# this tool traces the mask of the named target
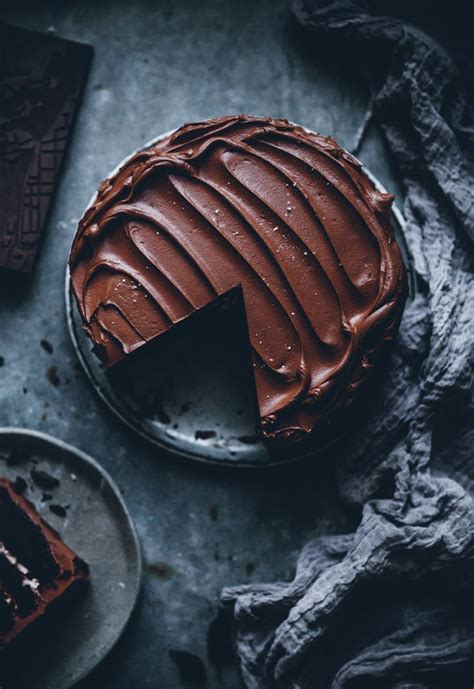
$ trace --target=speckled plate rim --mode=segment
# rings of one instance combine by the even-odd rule
[[[75,447],[46,433],[22,427],[0,427],[0,437],[10,436],[25,437],[31,441],[37,440],[44,446],[52,445],[59,452],[73,455],[82,462],[87,465],[90,471],[99,475],[107,484],[123,515],[128,527],[133,547],[133,552],[136,564],[136,575],[130,583],[134,590],[131,597],[133,601],[128,614],[122,626],[110,640],[98,650],[97,654],[90,657],[90,663],[87,667],[83,667],[71,676],[70,682],[61,689],[70,689],[86,677],[108,656],[123,634],[136,608],[142,586],[143,576],[143,557],[139,538],[131,515],[115,482],[108,472],[94,459],[89,455]],[[42,451],[40,447],[37,451],[40,455]]]
[[[67,326],[73,346],[80,363],[97,394],[104,403],[122,422],[136,433],[156,446],[177,456],[195,461],[208,465],[239,469],[258,468],[263,469],[305,460],[310,456],[318,455],[325,451],[332,443],[328,443],[321,447],[314,450],[295,455],[288,454],[283,457],[270,457],[266,461],[214,458],[192,453],[166,441],[166,436],[151,433],[147,431],[136,417],[128,413],[110,397],[89,365],[81,349],[80,338],[73,316],[73,311],[75,307],[75,298],[73,294],[69,266],[67,264],[65,279],[65,303]],[[407,268],[410,296],[413,297],[417,290],[416,276],[408,245],[405,239],[406,220],[398,206],[395,202],[391,210],[394,219],[402,239],[401,246],[402,255]],[[154,145],[174,133],[178,128],[167,131],[151,139],[123,159],[105,178],[109,179],[115,175],[138,153]],[[378,191],[387,193],[387,189],[366,167],[356,156],[344,149],[353,158],[360,164],[362,169]],[[94,204],[98,195],[97,190],[87,204],[83,214]],[[307,132],[316,133],[308,127],[300,127]],[[295,126],[301,126],[291,122]]]

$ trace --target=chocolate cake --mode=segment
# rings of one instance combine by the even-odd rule
[[[236,287],[241,290],[246,315],[263,436],[283,442],[299,440],[328,423],[340,409],[346,408],[380,359],[380,355],[397,331],[407,294],[406,274],[390,221],[393,195],[377,191],[357,161],[331,138],[309,132],[286,121],[242,115],[224,117],[185,126],[129,159],[117,174],[102,183],[96,198],[80,222],[69,259],[72,283],[84,326],[105,366],[113,367],[117,362]]]
[[[62,542],[59,536],[39,515],[29,501],[16,493],[11,482],[5,479],[0,479],[0,653],[6,650],[14,640],[61,601],[86,584],[88,580],[88,566],[71,549]]]

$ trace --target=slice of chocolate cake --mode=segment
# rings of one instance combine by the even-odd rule
[[[43,520],[30,502],[16,493],[11,482],[6,479],[0,479],[0,653],[6,650],[14,640],[60,601],[66,598],[75,590],[85,586],[89,578],[88,567],[70,548],[63,543],[56,531]]]

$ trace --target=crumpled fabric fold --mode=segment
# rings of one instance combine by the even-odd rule
[[[293,11],[313,42],[330,41],[334,47],[351,46],[351,55],[360,55],[362,73],[369,76],[374,114],[400,170],[405,188],[406,238],[419,285],[416,297],[408,304],[383,385],[383,405],[354,444],[352,452],[338,462],[338,486],[345,499],[362,508],[362,517],[355,534],[319,538],[307,545],[300,555],[294,581],[227,588],[222,592],[221,605],[233,611],[238,653],[244,681],[249,689],[437,689],[452,686],[461,689],[474,686],[474,480],[473,386],[474,298],[474,99],[459,65],[433,38],[395,18],[372,16],[355,3],[342,0],[323,4],[298,1]],[[390,496],[380,499],[378,491],[388,475],[394,482]]]

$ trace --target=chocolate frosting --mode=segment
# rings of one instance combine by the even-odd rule
[[[97,197],[80,222],[70,256],[72,284],[87,332],[107,367],[238,285],[243,292],[263,433],[269,438],[298,439],[322,424],[337,409],[346,406],[371,369],[383,344],[391,340],[396,332],[407,294],[406,274],[390,223],[390,210],[394,196],[376,190],[358,162],[331,138],[308,132],[286,121],[240,115],[189,124],[128,160],[116,175],[101,184]]]

